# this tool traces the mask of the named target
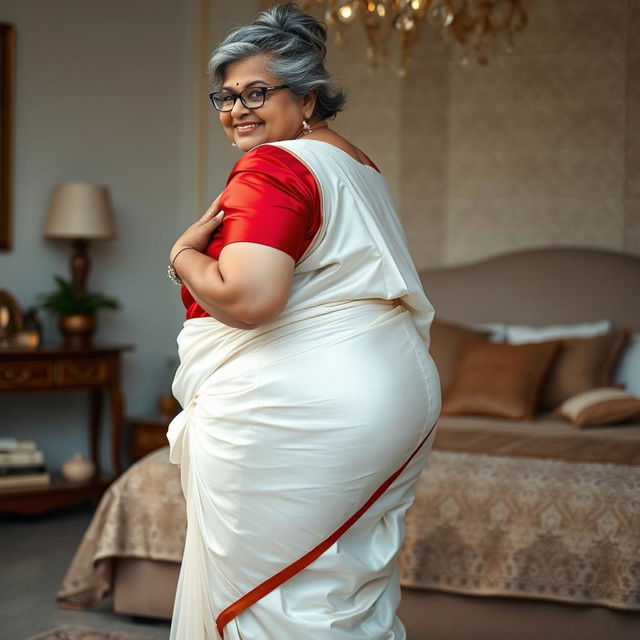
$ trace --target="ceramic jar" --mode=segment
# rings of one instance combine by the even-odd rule
[[[61,471],[64,478],[71,482],[86,482],[95,474],[95,465],[92,460],[88,460],[80,453],[76,453],[73,457],[62,465]]]

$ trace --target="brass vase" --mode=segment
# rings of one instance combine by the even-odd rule
[[[94,315],[90,314],[69,314],[67,315],[61,315],[59,319],[58,327],[64,338],[64,346],[68,348],[78,349],[87,348],[91,346],[92,337],[96,328],[96,320]]]

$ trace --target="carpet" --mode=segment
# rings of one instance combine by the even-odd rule
[[[161,640],[155,637],[132,634],[115,631],[101,631],[88,628],[73,626],[65,626],[51,630],[30,638],[27,640]]]

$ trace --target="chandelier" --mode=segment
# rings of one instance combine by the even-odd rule
[[[323,5],[325,9],[324,20],[329,28],[336,31],[335,38],[338,47],[346,41],[346,27],[357,22],[363,24],[369,44],[368,54],[372,67],[376,68],[389,59],[387,45],[395,34],[399,35],[400,57],[399,75],[407,75],[413,45],[423,24],[427,24],[434,29],[443,40],[453,46],[461,64],[465,65],[473,56],[480,64],[487,65],[490,55],[502,47],[507,51],[512,51],[514,35],[527,26],[526,0],[303,0],[300,7],[307,12],[315,5]]]

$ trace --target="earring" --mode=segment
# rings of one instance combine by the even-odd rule
[[[232,141],[231,146],[236,147],[237,147],[237,144],[233,142]]]
[[[303,135],[306,135],[312,133],[312,129],[311,128],[307,122],[306,119],[303,119],[302,123],[303,129]]]

